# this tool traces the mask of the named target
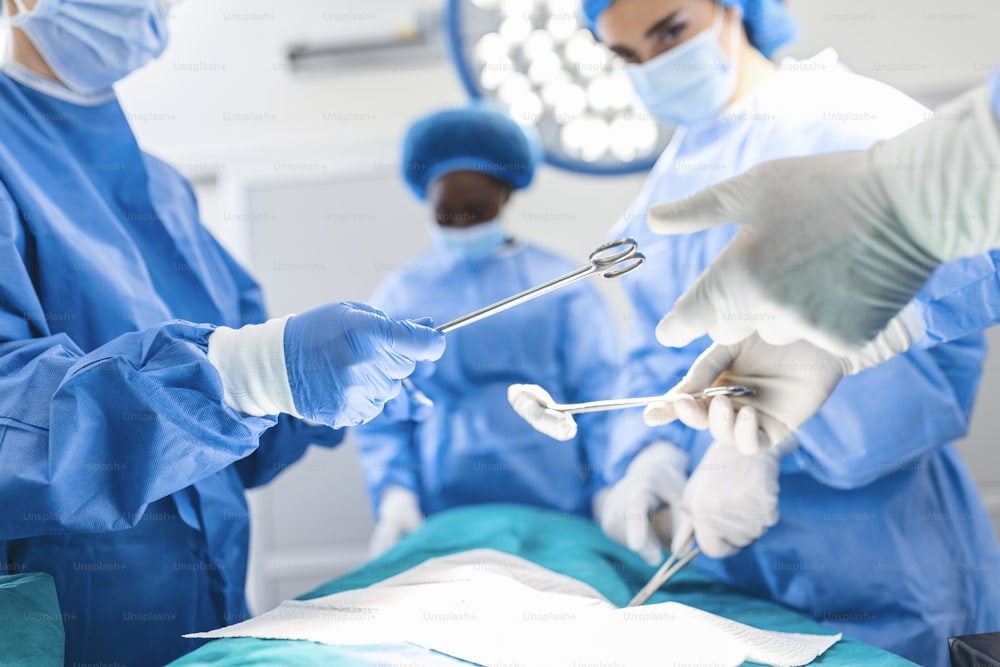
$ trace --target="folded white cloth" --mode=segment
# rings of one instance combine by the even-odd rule
[[[839,640],[841,635],[808,635],[763,631],[675,602],[619,610],[590,586],[517,557],[485,548],[435,559],[372,586],[305,601],[284,601],[279,607],[256,618],[221,629],[186,636],[199,638],[254,637],[268,639],[297,639],[342,646],[399,643],[411,643],[477,664],[516,664],[531,667],[555,667],[585,664],[623,664],[639,667],[668,664],[707,664],[736,667],[746,661],[789,667],[809,664]]]

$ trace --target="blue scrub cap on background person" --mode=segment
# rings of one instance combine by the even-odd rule
[[[443,110],[420,119],[410,127],[404,140],[402,164],[403,175],[408,185],[421,200],[425,199],[427,187],[436,179],[445,174],[456,171],[475,171],[490,175],[519,190],[531,184],[540,157],[538,148],[524,128],[504,113],[481,105]]]
[[[778,49],[794,40],[798,33],[797,23],[781,0],[712,0],[720,4],[732,8],[740,8],[743,13],[743,24],[747,32],[750,43],[768,58]],[[584,14],[591,30],[597,35],[596,22],[599,17],[615,0],[582,0]]]

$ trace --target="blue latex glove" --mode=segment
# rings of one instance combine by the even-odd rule
[[[440,358],[445,348],[444,334],[416,322],[395,320],[376,309],[357,303],[332,303],[290,318],[285,326],[284,341],[285,361],[289,384],[296,409],[302,417],[335,427],[354,426],[367,422],[380,413],[385,403],[400,393],[400,380],[413,372],[417,361],[432,361]]]
[[[382,414],[382,418],[390,422],[401,422],[405,421],[422,422],[427,420],[434,411],[434,402],[413,382],[428,378],[433,375],[436,369],[432,363],[421,362],[416,364],[416,368],[409,378],[402,382],[402,389],[396,397],[386,402]],[[429,326],[434,326],[430,318],[421,318],[417,323]]]

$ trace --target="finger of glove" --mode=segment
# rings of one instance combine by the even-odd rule
[[[715,343],[707,348],[692,364],[685,376],[671,391],[680,394],[692,394],[712,386],[725,371],[729,369],[735,360],[736,347]]]
[[[725,345],[735,345],[756,333],[756,327],[736,318],[731,319],[733,320],[723,321],[716,320],[715,324],[709,328],[707,332],[710,338],[715,342]]]
[[[434,413],[434,403],[423,394],[419,394],[410,394],[408,404],[410,413],[408,416],[409,420],[416,422],[423,422],[429,419]]]
[[[773,416],[757,412],[756,417],[758,422],[757,433],[758,446],[761,451],[768,451],[780,445],[793,436],[793,431],[784,423]],[[746,436],[749,441],[749,434]]]
[[[747,501],[738,506],[723,508],[710,515],[705,515],[704,526],[727,543],[738,548],[742,548],[757,540],[771,526],[777,521],[777,509],[772,503]]]
[[[381,418],[389,422],[398,422],[407,421],[413,419],[413,410],[407,392],[403,391],[396,397],[385,401],[381,413]]]
[[[681,394],[677,396],[674,405],[678,417],[685,425],[698,430],[704,430],[709,427],[709,408],[703,403],[686,394]]]
[[[702,279],[698,279],[688,292],[675,302],[673,309],[660,320],[655,331],[656,337],[660,344],[667,347],[681,348],[702,337],[716,324],[716,314],[711,291]]]
[[[401,535],[408,535],[421,527],[424,522],[424,517],[418,510],[414,510],[403,517],[401,521]]]
[[[649,209],[647,217],[647,225],[653,232],[670,235],[692,233],[729,223],[736,217],[727,202],[733,202],[733,184],[731,179],[682,199],[658,204]]]
[[[726,396],[716,396],[710,403],[708,411],[708,428],[714,439],[719,443],[733,444],[734,438],[735,412],[732,400]]]
[[[387,372],[383,364],[374,364],[366,368],[359,368],[358,374],[354,376],[372,402],[381,408],[381,405],[399,396],[402,390],[402,382]],[[348,386],[345,390],[345,396],[351,399],[352,389]],[[399,400],[408,400],[405,395]]]
[[[649,519],[649,515],[653,508],[654,500],[649,494],[633,494],[625,508],[624,520],[625,526],[626,546],[635,551],[640,551],[646,547],[652,535]]]
[[[796,321],[800,318],[794,316],[785,309],[776,309],[777,313],[770,317],[762,317],[756,326],[756,330],[762,340],[771,346],[785,346],[798,342],[808,335],[807,331],[802,327],[790,323],[790,320]]]
[[[401,534],[397,527],[392,522],[386,521],[380,521],[376,526],[371,539],[369,547],[369,551],[370,557],[375,558],[390,550],[399,541]]]
[[[624,517],[625,509],[623,502],[622,481],[614,485],[609,487],[600,494],[600,504],[597,520],[603,532],[615,541],[625,545]]]
[[[728,543],[719,534],[709,527],[700,525],[696,518],[694,525],[695,539],[704,554],[712,558],[725,558],[739,551]]]
[[[751,406],[745,406],[740,410],[738,418],[734,427],[733,438],[737,449],[743,454],[750,455],[765,451],[774,445],[760,426],[760,417],[756,409]]]
[[[424,361],[420,361],[415,364],[414,369],[410,376],[413,380],[418,381],[428,379],[436,373],[437,367],[434,362]]]
[[[366,313],[374,314],[383,317],[389,317],[383,311],[363,302],[346,301],[339,304],[346,309],[344,310],[355,310],[362,311]]]
[[[445,348],[445,335],[435,329],[409,321],[387,319],[386,328],[388,337],[387,346],[393,353],[414,361],[435,361],[443,355]],[[412,367],[408,369],[407,374],[413,371]]]
[[[643,413],[643,420],[646,425],[651,427],[660,426],[673,422],[678,416],[676,412],[675,404],[672,400],[668,402],[651,404],[646,407]]]
[[[655,567],[661,564],[663,559],[663,553],[662,546],[650,530],[649,536],[644,544],[638,549],[632,549],[650,565]]]

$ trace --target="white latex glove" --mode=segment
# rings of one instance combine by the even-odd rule
[[[595,504],[595,512],[602,529],[610,538],[636,552],[651,565],[659,565],[662,560],[662,547],[651,526],[651,515],[666,506],[673,508],[678,507],[687,477],[686,473],[688,461],[686,453],[671,444],[660,441],[651,444],[638,453],[628,467],[625,476],[604,493]]]
[[[976,89],[940,109],[934,119],[864,152],[828,154],[769,162],[683,200],[652,207],[647,221],[652,230],[666,234],[690,233],[731,222],[742,225],[738,235],[659,325],[656,335],[663,344],[678,348],[707,333],[718,342],[732,344],[757,331],[765,342],[780,344],[803,339],[841,355],[870,341],[919,290],[940,262],[1000,246],[1000,131],[985,89]]]
[[[398,486],[389,486],[384,491],[379,509],[379,517],[372,535],[369,550],[369,556],[374,559],[386,552],[398,543],[401,539],[421,526],[424,521],[424,517],[419,507],[419,501],[416,495],[409,490]]]
[[[685,377],[666,394],[674,402],[647,406],[643,419],[649,426],[658,426],[679,419],[688,426],[701,430],[708,428],[716,441],[734,443],[739,451],[749,454],[768,449],[781,448],[788,443],[795,431],[821,408],[842,378],[878,364],[906,350],[914,339],[922,335],[922,327],[915,308],[907,307],[876,339],[857,352],[845,357],[837,356],[804,341],[782,346],[769,345],[755,335],[733,345],[712,344],[693,364]],[[756,395],[737,397],[716,397],[709,403],[696,400],[689,395],[709,386],[740,385],[756,388]]]
[[[508,401],[514,410],[534,428],[540,432],[556,440],[567,441],[575,437],[578,430],[577,425],[572,415],[554,410],[548,407],[556,403],[548,392],[538,385],[513,384],[508,387]]]
[[[680,508],[675,514],[676,529],[671,547],[674,553],[682,553],[692,535],[704,554],[714,558],[723,558],[731,555],[755,541],[778,521],[779,459],[773,452],[762,452],[748,456],[739,452],[730,444],[716,442],[712,444],[692,474],[683,492]]]

